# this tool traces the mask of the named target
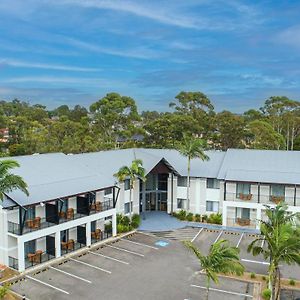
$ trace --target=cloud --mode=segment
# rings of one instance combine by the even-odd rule
[[[101,69],[95,68],[79,67],[75,66],[63,65],[48,63],[41,63],[24,61],[11,59],[0,59],[0,68],[3,67],[8,66],[20,68],[42,69],[54,70],[63,71],[87,72],[97,72],[101,71]]]
[[[292,46],[298,48],[300,48],[300,25],[298,26],[296,26],[290,27],[278,33],[275,38],[274,41],[277,42]]]

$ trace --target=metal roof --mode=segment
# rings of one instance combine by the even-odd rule
[[[141,159],[147,174],[161,161],[165,160],[175,173],[181,176],[187,176],[187,158],[183,156],[176,150],[139,148],[137,149],[124,149],[72,155],[66,155],[62,153],[44,154],[14,157],[10,158],[18,161],[21,167],[14,169],[13,173],[22,176],[27,184],[30,195],[28,197],[20,191],[16,190],[7,195],[14,201],[7,199],[2,202],[2,207],[9,207],[16,203],[22,206],[38,203],[96,190],[102,189],[116,185],[116,179],[113,175],[120,167],[130,164],[133,159]],[[193,159],[191,163],[191,177],[216,178],[225,180],[293,184],[300,184],[300,151],[239,150],[230,148],[227,152],[215,151],[205,151],[211,160],[203,162],[199,159]]]

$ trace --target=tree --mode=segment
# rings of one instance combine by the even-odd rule
[[[209,157],[205,154],[204,149],[205,144],[204,140],[200,139],[194,138],[191,136],[184,136],[184,139],[182,143],[178,145],[178,150],[180,154],[186,157],[187,157],[188,162],[187,163],[187,210],[191,209],[190,208],[189,194],[190,188],[190,180],[191,160],[194,159],[198,158],[204,161],[210,160],[209,159]]]
[[[145,173],[145,169],[143,168],[143,164],[142,160],[138,159],[134,159],[136,160],[133,160],[131,166],[124,166],[120,168],[118,172],[113,175],[118,179],[119,182],[123,182],[127,179],[129,179],[130,190],[129,205],[129,214],[131,220],[131,216],[132,210],[131,212],[132,204],[132,191],[134,188],[134,183],[136,179],[141,179],[139,180],[145,181],[146,180]]]
[[[218,284],[218,273],[222,273],[227,275],[234,274],[239,276],[244,273],[244,266],[240,263],[239,256],[239,248],[234,247],[230,247],[228,240],[220,240],[211,245],[209,253],[207,256],[204,256],[196,246],[192,242],[188,241],[184,242],[185,246],[189,248],[196,256],[198,259],[203,272],[205,272],[206,278],[206,285],[207,289],[206,298],[208,300],[209,294],[210,285],[211,281],[212,281]]]
[[[296,221],[299,220],[299,213],[292,214],[287,212],[288,206],[282,202],[274,208],[266,206],[266,220],[260,220],[261,226],[260,225],[261,236],[253,241],[248,247],[248,252],[252,252],[254,256],[261,254],[270,262],[269,269],[269,288],[272,294],[271,299],[275,300],[279,299],[280,291],[280,264],[285,263],[289,265],[297,263],[296,264],[300,265],[300,254],[299,250],[300,246],[300,230]],[[266,247],[263,247],[262,244],[266,244]]]
[[[0,199],[3,200],[4,198],[4,194],[7,193],[11,192],[18,189],[25,193],[28,197],[29,194],[27,189],[27,185],[24,180],[20,176],[10,173],[10,170],[17,167],[20,167],[19,163],[13,160],[7,159],[3,160],[0,160]]]

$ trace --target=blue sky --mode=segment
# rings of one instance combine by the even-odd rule
[[[108,92],[114,91],[133,97],[141,110],[168,110],[168,104],[180,90],[193,91],[201,91],[207,94],[213,102],[218,112],[224,109],[241,112],[253,107],[258,109],[267,97],[274,95],[284,95],[300,101],[300,1],[291,1],[187,0],[153,0],[149,1],[139,0],[134,1],[118,0],[0,0],[0,99],[10,100],[16,97],[34,103],[42,103],[51,108],[63,104],[73,105],[78,104],[88,106]]]

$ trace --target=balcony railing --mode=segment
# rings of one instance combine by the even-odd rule
[[[17,270],[19,269],[18,264],[19,266],[18,262],[18,259],[13,257],[9,256],[9,267],[13,269]]]
[[[257,224],[258,224],[258,221],[256,220],[245,218],[240,218],[236,217],[238,218],[227,218],[227,226],[232,227],[238,226],[243,227],[251,228],[255,229]]]
[[[28,253],[26,258],[25,256],[25,268],[27,268],[43,263],[52,259],[56,257],[50,253],[55,253],[55,249],[49,249],[45,251],[39,250],[35,251],[35,253]]]
[[[277,204],[282,201],[285,201],[287,204],[292,206],[295,205],[295,199],[296,201],[296,205],[300,205],[300,194],[299,196],[297,195],[296,199],[292,196],[279,196],[263,194],[257,195],[259,194],[255,194],[249,193],[251,194],[235,193],[231,193],[227,192],[225,195],[225,200],[228,201],[237,201],[254,203],[271,204]]]
[[[53,226],[90,215],[108,210],[113,208],[113,202],[112,198],[107,200],[102,202],[97,202],[91,205],[88,213],[82,213],[75,209],[71,208],[67,209],[68,210],[64,212],[60,212],[57,217],[57,215],[53,216],[54,217],[48,216],[47,218],[35,217],[34,219],[30,219],[26,220],[23,229],[23,234]],[[21,234],[20,224],[8,221],[8,232],[19,235]],[[50,220],[54,220],[57,219],[58,221],[57,223],[48,221]]]
[[[61,242],[61,253],[64,254],[77,250],[86,246],[86,244],[79,242],[73,239],[69,239],[69,240],[65,242]]]

